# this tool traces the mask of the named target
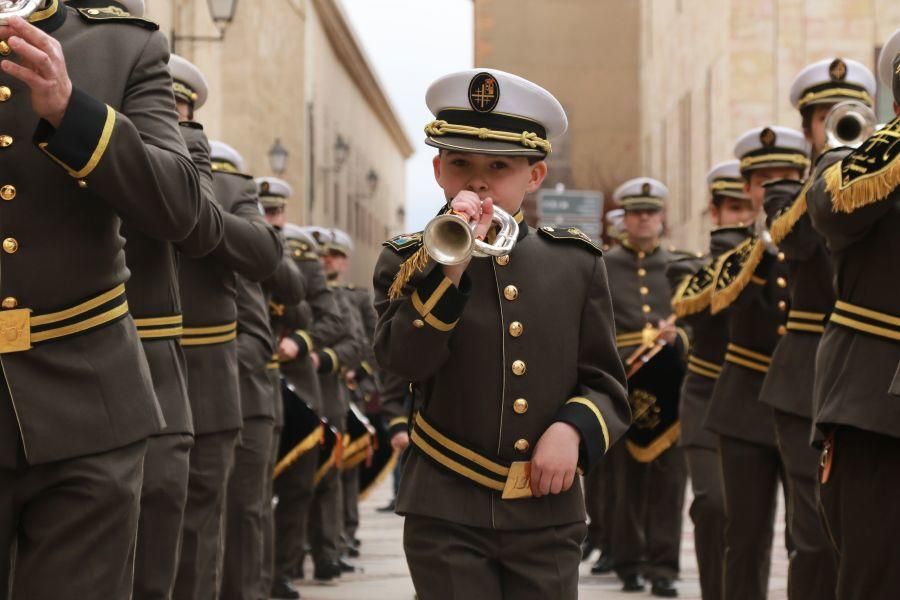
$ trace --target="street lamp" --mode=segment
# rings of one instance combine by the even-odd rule
[[[209,14],[218,30],[218,35],[212,36],[178,35],[174,30],[172,33],[172,51],[174,52],[177,41],[206,42],[218,42],[224,40],[226,28],[233,20],[237,4],[237,0],[207,0]]]
[[[336,173],[340,171],[349,156],[350,147],[349,145],[340,134],[338,134],[335,141],[334,152],[334,162],[333,169]]]
[[[272,172],[279,176],[283,174],[286,168],[286,165],[289,154],[288,150],[281,144],[280,138],[276,138],[274,143],[268,153],[269,164]],[[210,0],[211,4],[215,0]]]
[[[379,177],[377,173],[374,169],[369,169],[366,179],[368,185],[369,197],[374,196],[378,186],[379,181]]]

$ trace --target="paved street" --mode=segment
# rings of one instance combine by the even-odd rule
[[[338,586],[322,586],[314,584],[308,579],[299,585],[303,600],[412,600],[414,592],[408,574],[402,548],[402,519],[395,515],[377,513],[375,509],[386,504],[390,496],[390,481],[386,480],[384,484],[361,505],[362,526],[359,535],[362,542],[362,557],[357,562],[364,570],[360,574],[344,577]],[[650,598],[649,594],[624,594],[619,591],[620,585],[614,576],[593,577],[589,573],[589,563],[583,563],[580,600],[608,600]],[[686,515],[682,551],[682,578],[678,585],[683,600],[700,600],[700,595],[690,519]],[[783,545],[784,534],[783,519],[784,512],[781,506],[779,512],[780,523],[776,532],[773,567],[770,588],[770,600],[786,600],[787,560]],[[307,564],[306,573],[311,574],[311,564]]]

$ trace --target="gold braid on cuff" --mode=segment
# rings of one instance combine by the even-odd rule
[[[459,135],[474,137],[484,140],[492,140],[504,142],[517,143],[527,148],[540,150],[549,154],[551,150],[551,142],[539,137],[536,133],[525,131],[517,133],[463,125],[451,124],[443,120],[435,120],[425,126],[425,133],[430,136]]]

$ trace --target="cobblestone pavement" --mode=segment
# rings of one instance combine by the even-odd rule
[[[402,518],[395,515],[379,513],[374,509],[386,505],[390,497],[390,483],[389,479],[361,505],[361,527],[358,535],[362,542],[362,556],[354,562],[362,569],[360,573],[343,577],[340,584],[332,586],[317,585],[308,580],[295,582],[304,600],[413,600],[414,594],[402,550]],[[582,563],[582,575],[579,600],[606,600],[651,598],[649,592],[642,594],[623,594],[617,579],[611,575],[595,577],[589,574],[590,562]],[[678,586],[682,600],[701,600],[690,518],[686,516],[682,547],[682,573]],[[776,531],[769,600],[786,600],[787,558],[783,545],[784,535],[784,507],[779,507],[779,521]],[[311,575],[312,565],[306,564],[307,577]]]

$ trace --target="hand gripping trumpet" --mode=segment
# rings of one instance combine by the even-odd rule
[[[5,25],[11,17],[17,16],[26,19],[35,12],[41,3],[41,0],[0,0],[0,25]]]
[[[666,341],[662,338],[662,330],[653,327],[649,327],[644,330],[644,334],[642,343],[627,359],[625,363],[627,370],[627,379],[629,379],[634,375],[663,349],[667,345]],[[665,322],[669,325],[674,324],[677,318],[673,313]]]
[[[441,264],[452,266],[465,262],[471,257],[504,256],[511,252],[518,238],[519,226],[514,217],[494,204],[492,221],[499,227],[493,240],[489,243],[476,238],[474,234],[475,222],[469,223],[465,215],[452,210],[435,218],[426,225],[423,235],[423,244],[431,258]]]

